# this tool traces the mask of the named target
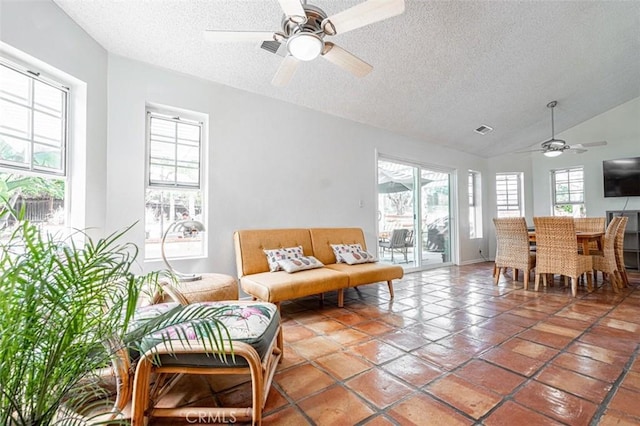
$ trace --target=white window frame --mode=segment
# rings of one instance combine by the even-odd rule
[[[67,232],[64,227],[69,226],[69,220],[72,216],[70,198],[71,193],[70,144],[72,124],[70,114],[70,105],[74,102],[78,103],[80,98],[73,94],[70,88],[74,83],[69,84],[63,76],[65,74],[20,52],[5,45],[5,50],[0,55],[0,66],[29,78],[29,98],[26,102],[22,102],[3,91],[0,85],[0,98],[5,102],[20,106],[28,110],[28,131],[27,137],[13,134],[8,130],[0,128],[0,137],[9,137],[27,142],[28,146],[25,164],[0,158],[0,172],[4,173],[38,177],[48,180],[62,180],[64,184],[64,198],[63,215],[59,224],[54,224],[51,230],[46,224],[44,229],[53,233]],[[60,143],[54,145],[36,137],[35,130],[35,114],[45,114],[60,121]],[[62,96],[62,105],[59,117],[46,110],[37,106],[38,93],[35,89],[38,82],[59,91]],[[35,157],[37,144],[57,148],[60,158],[59,167],[38,166]],[[19,63],[14,61],[14,55],[19,55]],[[78,221],[74,226],[81,227],[82,222]]]
[[[207,126],[207,118],[206,114],[169,107],[152,105],[147,105],[146,112],[146,128],[145,183],[145,199],[149,190],[180,192],[187,193],[192,192],[200,194],[202,217],[198,218],[206,228],[207,204],[204,178],[206,171],[205,155]],[[152,118],[190,125],[199,127],[199,150],[198,177],[197,182],[181,182],[176,171],[173,178],[164,182],[158,180],[154,181],[151,177],[152,160],[151,155],[151,128]],[[208,252],[208,242],[205,237],[202,244],[202,252],[195,254],[186,254],[166,253],[168,259],[202,258],[206,257]],[[155,261],[161,259],[159,255],[150,255],[145,237],[145,261]],[[179,168],[180,159],[176,156],[173,166],[176,170]],[[168,222],[173,222],[176,218],[170,218]],[[178,142],[176,137],[176,147]]]
[[[30,146],[29,152],[28,165],[23,165],[0,158],[0,167],[3,169],[11,169],[26,174],[46,177],[50,176],[67,177],[67,162],[69,123],[68,119],[69,101],[69,88],[58,82],[42,76],[40,72],[31,70],[9,61],[0,56],[0,67],[4,67],[23,75],[30,79],[28,106],[15,101],[2,92],[2,88],[0,85],[0,100],[18,105],[29,110],[29,136],[23,137],[5,132],[0,127],[0,136],[9,137],[26,141]],[[62,129],[61,134],[60,159],[61,163],[59,169],[48,168],[36,165],[34,160],[35,152],[34,145],[47,145],[42,141],[36,141],[34,127],[34,114],[39,113],[47,115],[52,115],[46,111],[40,109],[35,105],[36,101],[34,88],[37,81],[58,90],[63,96],[63,104],[60,118]]]
[[[469,216],[469,239],[476,239],[483,238],[482,207],[481,177],[481,173],[477,171],[469,170],[468,174]]]
[[[498,218],[505,217],[520,217],[524,216],[523,186],[523,172],[502,172],[496,174],[496,215]],[[504,191],[505,193],[504,202],[500,202],[500,190],[499,185],[502,180],[505,186]]]
[[[571,214],[572,217],[586,217],[585,192],[584,166],[575,166],[566,168],[551,170],[552,208],[552,215],[557,216],[558,210],[562,206],[572,206],[572,211],[575,206],[580,208]],[[562,202],[558,201],[558,183],[557,176],[561,173],[566,173],[567,175],[566,187],[569,200]],[[580,171],[582,175],[582,179],[572,181],[571,177],[572,172]],[[581,191],[573,189],[577,183],[581,185]],[[580,200],[570,201],[578,194]]]

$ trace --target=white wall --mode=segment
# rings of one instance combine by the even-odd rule
[[[376,151],[398,158],[460,170],[463,179],[459,199],[463,201],[460,216],[466,218],[466,173],[469,168],[484,171],[484,159],[441,147],[428,145],[377,129],[199,79],[171,72],[110,54],[108,79],[109,95],[109,127],[107,185],[107,229],[113,230],[140,220],[144,212],[145,103],[161,104],[209,114],[209,156],[208,191],[210,211],[206,225],[210,246],[209,259],[174,262],[178,270],[213,271],[235,274],[232,234],[236,229],[291,227],[354,226],[363,228],[369,245],[374,247],[376,239]],[[130,237],[142,248],[144,240],[144,230],[141,222]],[[468,250],[464,237],[459,261],[469,261],[478,249]],[[160,267],[159,262],[150,262],[147,267],[153,269]]]
[[[12,59],[24,62],[32,57],[56,69],[51,73],[65,73],[77,81],[75,95],[80,91],[81,111],[70,111],[73,125],[78,125],[73,135],[73,160],[76,164],[73,177],[72,199],[74,215],[71,224],[76,227],[93,229],[99,234],[104,227],[106,201],[105,197],[106,179],[107,107],[107,52],[53,3],[49,1],[20,1],[0,0],[0,38],[2,51],[10,54]]]

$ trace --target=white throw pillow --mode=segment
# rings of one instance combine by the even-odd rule
[[[336,263],[346,263],[342,259],[342,253],[349,253],[355,251],[363,251],[362,246],[357,243],[355,244],[330,244],[336,258]]]
[[[277,263],[282,269],[288,273],[292,273],[304,270],[320,268],[324,266],[324,264],[312,256],[302,256],[302,257],[286,259],[279,260]]]
[[[276,272],[282,269],[278,263],[279,260],[304,257],[303,246],[296,246],[298,247],[281,248],[277,249],[263,250],[266,255],[269,266],[271,272]]]
[[[366,251],[358,250],[354,251],[340,254],[343,262],[350,265],[375,262],[377,261],[374,256]]]

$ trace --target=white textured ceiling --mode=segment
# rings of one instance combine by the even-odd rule
[[[320,58],[301,65],[290,84],[282,89],[269,84],[282,58],[260,48],[258,43],[208,44],[203,38],[203,29],[279,31],[282,13],[277,0],[244,1],[188,0],[54,0],[58,5],[109,52],[388,130],[411,137],[487,157],[528,147],[550,138],[550,116],[546,104],[552,100],[560,101],[556,111],[556,134],[640,95],[640,1],[406,1],[405,14],[330,39],[374,66],[373,72],[361,80]],[[331,15],[359,3],[351,0],[308,0]],[[484,123],[496,130],[482,137],[472,131]],[[571,144],[591,141],[566,141]]]

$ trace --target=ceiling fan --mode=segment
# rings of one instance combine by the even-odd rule
[[[568,145],[564,140],[555,138],[554,119],[554,109],[558,103],[557,101],[552,101],[547,104],[547,107],[551,109],[551,122],[552,138],[542,143],[540,149],[528,151],[520,151],[523,152],[541,152],[548,157],[555,157],[560,155],[564,152],[574,153],[578,154],[586,152],[588,147],[602,146],[607,145],[607,141],[602,141],[589,143]]]
[[[211,30],[205,31],[205,38],[212,42],[245,42],[263,41],[263,49],[286,55],[272,81],[274,86],[284,86],[291,80],[301,61],[310,61],[320,56],[358,77],[363,77],[372,71],[373,67],[354,55],[329,41],[325,41],[325,37],[343,33],[404,13],[404,0],[368,0],[329,17],[321,8],[306,3],[306,0],[278,0],[283,11],[282,30],[274,32],[262,31],[233,31]]]

